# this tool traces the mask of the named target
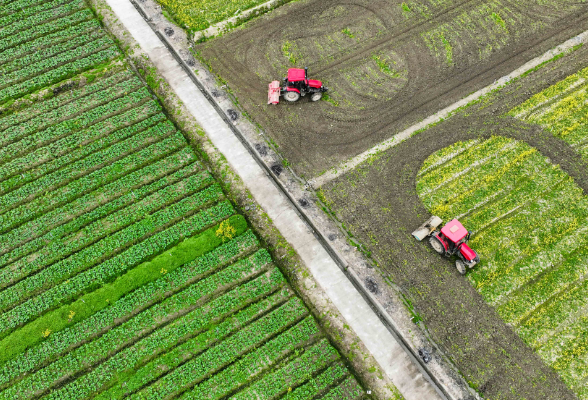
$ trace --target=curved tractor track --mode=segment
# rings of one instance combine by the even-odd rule
[[[214,71],[227,81],[245,109],[279,145],[284,155],[298,172],[308,176],[313,176],[371,147],[399,131],[508,73],[537,55],[583,30],[588,16],[588,5],[572,2],[502,1],[482,2],[478,0],[431,2],[407,2],[410,11],[405,11],[400,3],[354,1],[340,2],[329,0],[289,4],[233,33],[200,46],[199,50]],[[330,89],[329,100],[310,106],[305,99],[295,105],[281,104],[277,107],[266,107],[267,83],[281,76],[293,65],[309,67],[312,78],[324,80]]]
[[[495,134],[526,142],[568,173],[584,191],[588,190],[587,163],[566,143],[538,127],[525,124],[510,118],[493,118],[479,119],[456,117],[441,126],[426,131],[392,148],[380,159],[369,166],[365,165],[327,185],[324,189],[334,210],[351,230],[369,249],[385,274],[411,296],[416,309],[422,316],[428,330],[436,342],[450,357],[466,378],[485,398],[576,399],[574,395],[561,380],[518,336],[510,327],[504,324],[497,313],[455,269],[454,261],[441,258],[431,250],[427,244],[416,242],[409,233],[429,216],[416,191],[417,175],[425,160],[432,154],[456,142],[474,139],[484,140]]]

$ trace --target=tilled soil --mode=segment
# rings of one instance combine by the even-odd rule
[[[381,271],[410,296],[416,309],[420,313],[429,332],[438,345],[449,355],[457,368],[485,398],[516,399],[576,399],[574,395],[559,378],[516,334],[481,297],[468,281],[456,271],[454,260],[442,259],[425,244],[412,239],[411,232],[430,216],[416,193],[416,176],[426,158],[433,153],[458,141],[501,135],[529,143],[570,175],[582,189],[588,193],[588,164],[566,143],[539,127],[526,124],[509,117],[502,117],[512,106],[588,64],[588,51],[583,48],[506,87],[498,94],[467,110],[467,114],[458,115],[388,150],[372,163],[365,163],[353,171],[328,184],[323,189],[332,209],[350,230],[371,252]]]
[[[298,173],[311,177],[369,148],[515,69],[527,61],[586,29],[588,4],[570,1],[506,0],[502,1],[456,0],[407,2],[407,12],[400,1],[334,0],[309,0],[289,4],[227,35],[197,47],[201,55],[234,92],[245,110],[276,142],[283,154]],[[295,104],[266,105],[268,83],[285,75],[287,68],[308,66],[311,79],[322,79],[329,88],[330,100],[312,104],[305,98]]]

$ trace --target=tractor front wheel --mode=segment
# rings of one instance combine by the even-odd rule
[[[297,92],[293,91],[287,91],[284,95],[285,100],[286,100],[289,102],[295,102],[299,100],[300,96],[301,95]]]
[[[441,242],[437,237],[433,236],[429,238],[429,242],[431,246],[437,253],[441,255],[445,254],[445,248]]]
[[[457,261],[456,259],[456,267],[459,272],[461,275],[465,275],[466,271],[466,265],[462,260],[458,259]]]
[[[310,99],[312,102],[319,101],[322,97],[322,92],[316,92],[311,95]]]

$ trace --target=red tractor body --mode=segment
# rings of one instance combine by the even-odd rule
[[[440,218],[433,216],[414,232],[413,235],[417,240],[421,240],[430,235],[429,242],[432,248],[439,254],[449,257],[457,254],[456,267],[461,274],[465,274],[468,267],[473,268],[479,261],[479,257],[476,252],[467,245],[471,233],[467,231],[457,219],[450,220],[439,232],[436,228],[443,222]]]
[[[309,93],[311,101],[317,101],[321,99],[323,93],[329,90],[318,80],[308,80],[308,69],[290,68],[286,76],[283,81],[284,83],[282,87],[279,81],[274,81],[269,84],[268,99],[268,104],[279,104],[279,96],[283,96],[287,101],[292,102],[299,100],[301,96],[304,96]]]

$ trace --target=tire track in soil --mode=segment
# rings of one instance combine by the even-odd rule
[[[471,284],[457,273],[453,261],[441,258],[432,252],[425,243],[415,242],[409,233],[429,215],[416,192],[417,173],[428,156],[456,142],[475,139],[484,140],[493,135],[500,135],[526,142],[557,164],[573,178],[583,190],[588,192],[588,178],[584,172],[588,165],[568,144],[541,129],[510,118],[478,119],[455,117],[446,124],[430,129],[391,149],[368,169],[363,167],[326,185],[325,190],[334,202],[333,209],[369,249],[369,235],[381,238],[380,242],[395,243],[395,246],[376,246],[372,254],[388,276],[406,292],[411,293],[417,310],[423,317],[430,334],[446,354],[452,354],[452,360],[468,380],[476,383],[482,396],[515,399],[523,397],[537,399],[576,399],[574,395],[553,371],[518,336],[510,327],[503,323],[493,307],[487,304]],[[391,204],[395,205],[393,212],[385,215],[381,210]],[[342,192],[335,191],[339,183],[347,188]],[[347,184],[348,179],[354,180],[355,188]],[[493,370],[488,372],[488,365],[493,366]],[[515,390],[516,395],[511,392],[511,385]],[[358,199],[350,203],[349,198]]]
[[[418,36],[418,29],[432,20],[427,20],[410,27],[405,34],[392,33],[356,53],[344,55],[340,62],[335,61],[320,69],[311,69],[311,75],[323,78],[343,63],[363,57],[378,48],[390,47],[393,42],[402,42],[399,51],[409,67],[408,83],[389,101],[380,101],[375,105],[370,104],[362,110],[339,110],[318,105],[311,108],[299,103],[298,107],[304,110],[293,122],[288,122],[287,117],[292,114],[292,108],[282,105],[269,110],[259,105],[265,103],[266,83],[249,68],[246,60],[255,60],[266,57],[264,51],[271,48],[270,44],[281,38],[280,31],[294,23],[326,9],[325,2],[313,2],[301,5],[282,15],[261,21],[245,31],[240,30],[238,35],[229,35],[199,47],[202,54],[222,77],[227,80],[248,113],[259,122],[280,146],[284,155],[293,165],[296,171],[307,176],[313,175],[363,151],[384,140],[400,129],[413,123],[502,76],[534,56],[574,35],[588,18],[587,6],[563,17],[552,27],[536,34],[527,33],[523,38],[495,53],[482,65],[469,60],[464,68],[454,68],[450,73],[437,71],[439,62],[427,51],[416,51],[408,42]],[[472,8],[478,4],[468,1],[462,3],[433,19],[438,24],[451,21],[457,11],[462,12],[465,6]],[[355,94],[351,101],[360,97]]]

